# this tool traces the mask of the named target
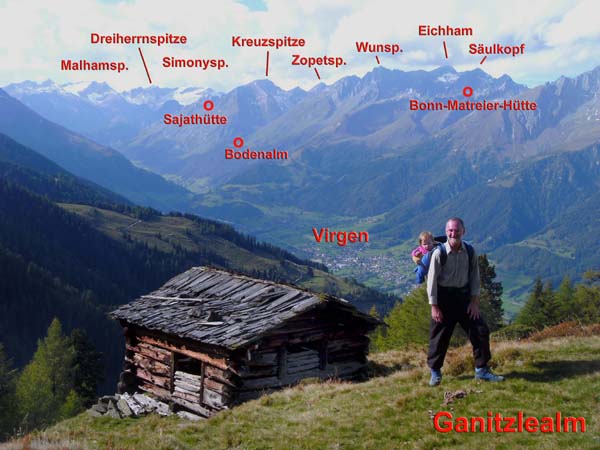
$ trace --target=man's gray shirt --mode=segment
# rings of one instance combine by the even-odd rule
[[[478,261],[476,252],[474,250],[470,269],[469,262],[468,252],[463,241],[458,252],[453,252],[448,242],[442,245],[445,245],[447,256],[445,265],[442,267],[439,247],[435,249],[432,255],[427,278],[427,291],[430,305],[438,305],[438,286],[449,287],[463,287],[468,284],[470,296],[478,296],[480,291],[480,283]]]

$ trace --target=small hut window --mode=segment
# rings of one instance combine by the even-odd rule
[[[188,373],[194,375],[201,375],[201,367],[202,365],[201,361],[182,355],[175,353],[174,356],[174,370]]]

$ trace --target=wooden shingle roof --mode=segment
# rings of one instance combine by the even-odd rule
[[[110,316],[152,330],[156,330],[208,344],[220,346],[230,349],[236,349],[259,339],[273,329],[281,327],[285,321],[325,304],[332,306],[363,321],[370,329],[380,324],[379,320],[361,312],[345,300],[315,294],[292,286],[260,280],[207,267],[195,267],[169,280],[159,289],[113,311]]]

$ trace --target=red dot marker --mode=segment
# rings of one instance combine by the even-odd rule
[[[206,100],[203,104],[204,109],[207,111],[211,111],[214,107],[214,102],[210,100]]]
[[[473,91],[472,87],[468,86],[466,86],[463,90],[462,92],[465,97],[470,97],[473,95]]]
[[[244,145],[244,141],[243,138],[239,137],[235,137],[237,138],[234,138],[233,143],[234,147],[239,148],[240,148]]]

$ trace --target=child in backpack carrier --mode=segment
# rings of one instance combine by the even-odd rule
[[[428,264],[424,265],[422,261],[423,257],[433,250],[435,245],[434,238],[432,233],[428,231],[422,231],[419,236],[419,246],[413,250],[411,254],[413,260],[417,266],[414,271],[416,274],[416,282],[420,284],[424,282],[428,269]]]

